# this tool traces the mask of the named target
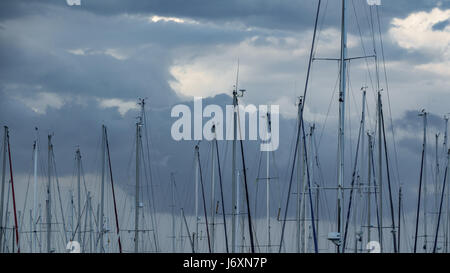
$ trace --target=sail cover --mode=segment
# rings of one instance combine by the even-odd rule
[[[370,6],[375,5],[381,5],[381,0],[367,0],[368,5],[372,5]]]

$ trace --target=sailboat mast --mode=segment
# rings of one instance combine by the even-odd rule
[[[141,120],[136,123],[136,171],[135,204],[135,228],[134,249],[134,250],[136,254],[139,250],[139,218],[140,196],[140,191],[139,193],[140,188],[139,167],[140,153],[140,149],[139,149],[141,145],[140,143],[141,139]]]
[[[14,225],[16,241],[17,249],[17,253],[20,253],[19,234],[18,220],[16,206],[15,190],[14,185],[13,172],[11,154],[9,137],[9,133],[7,130],[6,134],[7,138],[7,143],[9,162],[10,175],[11,189],[13,205],[14,219],[15,227]],[[13,242],[13,248],[12,248],[14,251],[14,239]],[[20,214],[19,217],[20,219]]]
[[[266,218],[267,224],[267,252],[271,253],[271,247],[270,226],[270,151],[267,151],[266,154],[266,214],[267,220]],[[271,116],[270,112],[267,112],[267,141],[269,141],[269,136],[271,132]]]
[[[439,186],[439,174],[440,170],[439,161],[439,157],[438,148],[439,144],[438,143],[440,134],[436,132],[435,137],[435,190],[434,188],[435,196],[435,208],[437,211],[439,204],[438,200],[439,196],[438,192]]]
[[[232,221],[231,226],[232,236],[231,241],[232,239],[232,247],[231,252],[234,253],[236,252],[236,239],[237,225],[236,221],[237,213],[237,192],[236,169],[236,150],[237,128],[237,112],[238,98],[237,100],[238,92],[238,86],[239,64],[238,60],[238,68],[237,72],[235,88],[233,91],[233,129],[232,152]]]
[[[367,242],[368,244],[371,240],[371,180],[372,168],[371,164],[372,152],[373,152],[372,147],[372,136],[369,132],[368,135],[368,165],[367,192]]]
[[[379,232],[380,236],[379,240],[380,246],[380,252],[383,253],[383,205],[382,207],[383,201],[383,189],[382,184],[383,186],[382,171],[382,125],[381,94],[381,90],[379,90],[377,94],[378,94],[377,112],[378,112],[378,170],[379,192],[378,196],[379,200],[378,202],[379,206]]]
[[[296,205],[297,203],[296,210],[296,252],[300,254],[301,244],[301,200],[300,195],[302,190],[301,189],[301,181],[303,177],[301,175],[301,169],[300,165],[303,160],[303,152],[302,154],[303,145],[301,145],[302,138],[298,136],[297,141],[297,171],[298,179],[297,184]],[[301,121],[302,123],[301,116],[301,112],[303,100],[303,96],[299,98],[298,111],[298,123],[299,129],[301,126]]]
[[[427,117],[428,113],[424,111],[423,113],[424,131],[424,145],[423,172],[423,206],[424,204],[423,211],[424,219],[423,223],[424,233],[424,251],[427,252],[427,199],[427,148]]]
[[[37,128],[35,128],[36,132],[36,137],[33,147],[34,145],[34,175],[33,196],[33,208],[32,217],[31,228],[32,228],[34,232],[32,234],[32,247],[31,252],[33,252],[33,248],[36,252],[37,238],[36,230],[37,210],[37,183],[38,155],[38,133]]]
[[[104,253],[104,237],[103,239],[104,231],[104,197],[105,171],[105,141],[106,129],[105,125],[102,125],[102,144],[101,151],[102,155],[101,156],[101,165],[102,170],[101,179],[101,191],[100,212],[99,223],[100,249],[100,253]]]
[[[117,237],[118,235],[118,240],[119,252],[122,253],[122,248],[120,236],[120,231],[118,215],[117,208],[116,198],[114,185],[112,169],[111,158],[110,154],[109,143],[106,128],[105,129],[105,139],[108,162],[109,171],[111,183],[113,201],[115,218]],[[80,162],[81,160],[81,154],[80,156]]]
[[[198,247],[198,243],[199,223],[199,202],[198,204],[199,198],[198,194],[199,190],[199,161],[197,155],[198,146],[196,146],[195,149],[195,173],[194,177],[195,181],[195,227],[194,242],[193,240],[195,252],[198,252],[199,248]]]
[[[445,253],[448,253],[449,249],[449,242],[450,222],[450,187],[447,187],[446,200],[446,205],[445,207],[447,208],[446,217],[445,240]],[[444,149],[444,153],[448,151],[448,120],[449,120],[448,116],[444,116],[445,125],[444,138],[444,144],[443,142]]]
[[[47,216],[47,252],[51,254],[51,223],[52,219],[51,212],[51,151],[53,147],[52,146],[51,140],[52,136],[48,134],[48,173],[47,194],[46,206]]]
[[[4,133],[3,154],[2,175],[1,193],[0,208],[0,252],[2,252],[3,248],[3,233],[4,228],[3,226],[4,198],[5,185],[6,171],[6,157],[7,141],[8,127],[4,125]]]
[[[215,207],[215,163],[214,165],[215,159],[215,151],[214,146],[215,144],[214,139],[211,142],[211,194],[211,208],[210,206],[211,212],[211,251],[214,252],[215,244],[215,216],[216,212]],[[212,127],[213,133],[215,133],[215,126]]]
[[[77,169],[77,181],[78,201],[78,228],[79,226],[78,235],[78,242],[82,243],[81,242],[81,182],[81,156],[80,149],[77,149],[76,153]]]
[[[362,201],[363,195],[363,193],[362,186],[364,182],[365,166],[366,168],[365,161],[365,128],[366,96],[367,90],[366,92],[366,87],[365,85],[362,89],[362,108],[361,131],[361,155],[360,164],[359,187],[359,204],[356,204],[355,219],[357,214],[358,209],[361,209],[361,217],[360,222],[363,218],[362,216],[364,210],[359,207],[363,205]],[[358,234],[356,234],[355,238],[356,242],[358,237],[362,244],[362,226],[360,226],[358,230],[357,229]],[[359,222],[359,225],[363,223]],[[355,249],[355,252],[357,252],[357,249]],[[355,231],[356,229],[356,224],[355,226]]]
[[[337,204],[337,224],[338,232],[340,235],[340,243],[338,247],[338,252],[342,252],[342,241],[343,221],[344,216],[343,205],[343,201],[344,195],[343,191],[344,173],[344,138],[345,106],[346,78],[347,66],[346,68],[347,48],[346,14],[346,0],[342,0],[342,10],[341,33],[340,68],[340,75],[339,98],[339,127],[338,146],[339,150],[338,163],[338,181]]]

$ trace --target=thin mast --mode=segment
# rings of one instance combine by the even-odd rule
[[[16,243],[17,247],[17,253],[20,253],[19,236],[19,232],[17,215],[16,208],[15,193],[14,184],[13,173],[11,156],[10,145],[9,136],[9,132],[7,131],[6,130],[8,150],[9,162],[10,173],[11,187],[13,203],[14,216],[15,226]]]
[[[238,88],[239,66],[239,59],[238,63],[235,87],[233,91],[233,129],[232,152],[232,224],[231,222],[232,228],[232,253],[236,253],[236,239],[237,225],[236,221],[237,209],[237,192],[236,169],[236,150],[237,128],[237,112],[238,98],[237,100],[238,92]]]
[[[401,222],[402,204],[402,188],[400,185],[399,192],[398,209],[398,253],[401,253]]]
[[[139,250],[139,216],[140,198],[140,194],[139,189],[140,191],[139,164],[140,156],[139,149],[141,145],[140,143],[141,139],[141,128],[142,120],[139,120],[136,124],[136,177],[135,198],[135,228],[134,249],[134,250],[136,254]]]
[[[7,143],[8,127],[4,125],[4,133],[3,154],[2,175],[1,193],[0,208],[0,252],[3,252],[3,234],[4,232],[3,222],[4,200],[5,183],[6,173],[6,155]]]
[[[193,241],[190,235],[190,233],[188,225],[185,217],[183,208],[181,208],[181,212],[184,223],[187,231],[189,240],[191,247],[193,253],[195,253],[195,250]]]
[[[346,9],[346,0],[342,0],[342,10],[341,33],[341,40],[340,73],[339,100],[339,129],[338,146],[339,150],[338,163],[338,182],[337,205],[337,222],[338,232],[340,235],[340,240],[338,248],[338,252],[342,252],[342,241],[343,221],[344,217],[343,202],[344,195],[343,191],[344,175],[344,140],[345,142],[344,134],[345,124],[344,126],[345,118],[345,103],[346,81],[346,75],[347,69],[346,65],[347,51],[346,15],[345,17]]]
[[[423,169],[423,214],[424,219],[423,223],[424,231],[424,252],[428,252],[427,247],[427,117],[428,113],[424,111],[422,115],[423,115],[424,123],[424,148]]]
[[[203,179],[202,170],[200,162],[200,157],[198,144],[195,148],[197,156],[198,163],[199,169],[200,183],[201,181],[202,198],[204,211],[205,223],[207,235],[208,247],[210,253],[212,252],[211,249],[211,245],[210,238],[208,221],[207,214],[207,210],[206,203],[204,186]]]
[[[30,252],[33,252],[33,248],[36,252],[37,248],[36,249],[37,241],[36,227],[37,213],[37,183],[38,155],[38,129],[39,128],[35,127],[36,134],[36,138],[33,146],[34,150],[34,175],[33,196],[33,214],[31,226],[33,228],[32,239],[32,251]]]
[[[439,175],[440,172],[438,147],[439,145],[438,143],[440,134],[436,132],[435,137],[435,191],[434,189],[435,197],[435,207],[437,211],[439,205],[438,200],[439,200],[438,197],[439,186],[438,186],[440,178]]]
[[[378,90],[378,101],[377,105],[378,119],[378,170],[379,192],[378,196],[379,200],[379,232],[380,236],[379,240],[380,246],[380,252],[383,253],[383,205],[382,207],[383,201],[383,189],[382,184],[383,186],[382,171],[382,125],[381,118],[382,120],[381,105],[381,90]]]
[[[356,204],[355,219],[359,208],[361,211],[361,217],[360,221],[362,221],[363,217],[362,218],[363,211],[362,207],[360,208],[363,205],[362,200],[363,195],[362,186],[364,182],[365,166],[366,168],[365,161],[365,133],[365,125],[366,99],[367,87],[365,86],[361,88],[363,94],[362,97],[362,108],[361,131],[361,156],[360,163],[359,184],[359,204]],[[355,241],[357,241],[357,239],[358,235],[362,244],[362,226],[360,226],[358,231],[355,237]],[[357,252],[357,249],[355,249],[355,252]],[[356,224],[355,226],[355,231],[356,229]]]
[[[76,151],[77,171],[77,177],[78,205],[78,226],[80,227],[78,231],[78,242],[82,243],[81,242],[81,182],[80,184],[81,176],[81,155],[79,147]]]
[[[445,253],[448,253],[449,249],[449,242],[450,222],[450,187],[447,186],[446,208],[447,208],[446,217],[445,239]],[[443,144],[444,148],[444,152],[448,151],[448,120],[449,120],[448,116],[444,116],[445,125],[444,138],[444,142]]]
[[[198,201],[199,195],[198,197],[199,185],[199,162],[197,158],[197,153],[196,150],[194,154],[195,158],[195,169],[194,167],[195,172],[194,176],[195,182],[195,229],[194,240],[193,240],[195,252],[198,252],[199,248],[198,247],[198,243],[199,223],[199,205]],[[195,149],[198,149],[198,146],[196,146]]]
[[[443,202],[445,190],[447,179],[448,171],[450,163],[450,151],[449,149],[447,156],[447,166],[445,170],[443,186],[442,190],[442,194],[441,196],[439,210],[437,224],[436,230],[434,243],[433,252],[434,253],[436,252],[438,236],[442,209]]]
[[[110,176],[112,191],[114,208],[115,218],[117,237],[118,235],[118,240],[119,252],[122,253],[122,248],[120,236],[120,231],[118,215],[117,208],[115,192],[114,185],[112,170],[112,167],[110,155],[109,145],[106,128],[105,126],[105,137],[106,147],[108,159],[108,163]]]
[[[102,168],[101,181],[101,191],[100,212],[100,216],[98,220],[99,221],[98,228],[99,226],[100,246],[100,253],[104,253],[104,240],[103,236],[104,232],[104,197],[105,171],[105,141],[106,129],[105,125],[102,125],[102,141],[101,154],[102,152],[101,159]]]
[[[302,179],[305,178],[301,174],[301,162],[303,162],[303,145],[301,145],[302,138],[300,136],[297,140],[296,146],[299,147],[296,149],[297,155],[297,173],[298,177],[297,186],[296,202],[297,206],[296,211],[296,248],[297,246],[296,252],[300,254],[301,246],[301,200],[300,195],[302,191],[301,184]],[[298,123],[299,129],[301,126],[301,111],[302,107],[303,99],[304,98],[300,97],[298,107]]]
[[[419,116],[423,116],[424,120],[424,136],[422,152],[421,165],[420,175],[419,182],[418,201],[416,217],[415,230],[415,235],[414,248],[413,250],[415,254],[417,249],[418,232],[420,209],[422,190],[422,186],[424,183],[425,164],[426,160],[425,161],[426,153],[426,118],[427,114],[425,110],[422,110],[421,114],[419,114]],[[424,246],[426,250],[426,237],[425,239],[425,243]],[[426,228],[426,224],[424,224],[424,228]],[[426,222],[425,218],[423,222]],[[425,217],[426,213],[424,213]],[[425,194],[425,189],[424,192]]]
[[[267,151],[266,154],[266,214],[267,220],[266,218],[267,224],[267,252],[271,253],[271,247],[270,226],[270,182],[270,159],[269,161],[270,155],[270,151]],[[271,116],[270,112],[267,112],[267,141],[269,141],[269,136],[271,132]]]
[[[367,242],[368,244],[371,240],[371,180],[372,168],[371,164],[372,152],[372,137],[370,133],[367,133],[368,137],[368,167],[367,194]]]
[[[213,139],[211,142],[211,195],[211,208],[210,206],[211,212],[211,251],[214,252],[215,246],[215,212],[216,214],[215,205],[215,168],[214,159],[215,155],[214,144],[215,144]],[[213,133],[215,133],[215,126],[212,127]]]
[[[223,193],[223,187],[221,171],[220,163],[220,159],[217,140],[218,139],[214,138],[216,150],[217,158],[218,169],[219,181],[221,197],[222,207],[222,211],[223,221],[225,241],[226,248],[226,252],[229,253],[228,239],[227,230],[226,220],[225,209],[225,205]]]
[[[51,210],[51,151],[53,147],[51,141],[52,135],[48,135],[48,173],[47,194],[46,206],[47,216],[47,252],[51,254],[51,223],[52,219]]]

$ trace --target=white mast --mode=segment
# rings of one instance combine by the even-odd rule
[[[340,75],[339,98],[339,129],[338,146],[339,150],[338,163],[338,181],[337,204],[337,222],[338,232],[340,235],[340,240],[338,248],[338,252],[342,252],[342,237],[344,213],[343,206],[343,201],[344,195],[343,191],[344,173],[344,143],[345,139],[344,136],[345,108],[346,77],[347,68],[346,66],[347,50],[347,42],[346,19],[346,0],[342,0],[342,10],[341,33]]]

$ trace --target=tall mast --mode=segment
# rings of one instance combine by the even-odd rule
[[[48,173],[47,194],[46,206],[47,216],[47,252],[51,254],[51,223],[52,219],[51,210],[51,152],[53,148],[51,141],[52,136],[48,134]]]
[[[357,213],[358,209],[361,209],[361,217],[360,221],[362,221],[363,209],[358,206],[363,206],[362,199],[363,194],[362,187],[362,186],[364,182],[365,166],[366,168],[365,161],[365,122],[366,100],[366,86],[365,86],[361,88],[362,92],[362,108],[361,131],[361,157],[360,162],[359,183],[359,204],[360,205],[356,204],[355,217],[356,218]],[[360,236],[359,238],[362,244],[362,238],[361,238],[363,233],[362,228],[362,226],[360,226],[355,237],[355,241],[357,241],[357,237]],[[356,247],[355,252],[357,252],[357,248]],[[356,230],[356,224],[355,226],[355,232]],[[357,244],[354,245],[357,246]]]
[[[301,246],[301,200],[300,195],[302,190],[301,187],[301,181],[303,178],[301,175],[301,163],[303,160],[303,145],[301,145],[302,138],[300,137],[298,138],[297,139],[297,170],[298,176],[297,187],[296,204],[297,202],[296,215],[296,252],[300,254]],[[301,121],[302,123],[301,116],[301,112],[303,100],[303,96],[299,98],[298,111],[298,123],[299,129],[301,126]]]
[[[449,249],[449,242],[450,222],[450,187],[447,187],[446,207],[447,209],[446,215],[445,242],[445,253],[448,253]],[[443,142],[444,149],[444,153],[448,151],[448,119],[449,121],[448,115],[444,116],[445,125],[444,136],[444,144]]]
[[[34,175],[33,196],[33,210],[32,214],[33,214],[32,218],[31,227],[33,229],[32,240],[32,248],[31,252],[33,252],[33,248],[36,252],[37,240],[36,228],[37,212],[37,180],[38,158],[38,129],[37,127],[35,128],[36,134],[36,138],[33,146],[34,154]]]
[[[82,243],[81,242],[81,182],[80,184],[81,178],[81,155],[79,147],[76,151],[77,172],[77,181],[78,201],[78,219],[77,224],[79,228],[78,231],[78,242]]]
[[[420,115],[423,116],[423,122],[424,126],[423,131],[423,147],[424,151],[423,164],[423,214],[424,220],[423,218],[424,238],[424,252],[428,252],[427,249],[427,171],[426,173],[427,167],[427,116],[428,114],[424,109]]]
[[[101,158],[101,167],[102,171],[101,178],[101,193],[100,210],[99,225],[100,247],[100,253],[104,253],[104,237],[103,239],[104,233],[104,198],[105,192],[104,194],[105,174],[105,147],[106,129],[105,125],[102,125],[102,137]]]
[[[215,163],[214,165],[215,159],[215,151],[214,146],[215,144],[214,139],[211,142],[211,208],[210,206],[211,212],[211,251],[214,252],[215,238],[215,212],[216,214],[215,205]],[[215,133],[215,126],[212,127],[213,133]]]
[[[198,246],[199,220],[199,198],[198,194],[199,190],[199,161],[197,155],[198,146],[196,144],[195,149],[195,169],[194,167],[195,173],[194,177],[195,181],[195,228],[194,247],[196,253],[199,249]]]
[[[225,203],[223,194],[223,190],[222,175],[220,164],[220,160],[219,151],[218,147],[217,138],[214,138],[215,145],[217,157],[217,161],[219,180],[220,192],[221,196],[222,208],[222,214],[224,231],[224,235],[226,250],[227,253],[229,253],[228,241],[227,228],[225,210]]]
[[[14,185],[13,172],[11,154],[9,138],[9,133],[7,130],[6,134],[7,138],[7,143],[9,162],[10,177],[11,187],[12,198],[13,204],[14,220],[15,226],[14,226],[16,241],[15,240],[17,247],[17,253],[20,253],[19,234],[18,220],[16,208],[15,190]],[[13,242],[13,246],[12,250],[14,250],[14,239]]]
[[[367,242],[368,244],[371,240],[371,180],[372,168],[371,164],[372,160],[371,161],[373,151],[372,148],[372,137],[370,133],[368,133],[368,169],[367,188]]]
[[[301,162],[302,166],[301,171],[301,180],[302,186],[301,193],[302,191],[301,206],[301,217],[302,243],[301,247],[302,247],[301,253],[306,253],[307,230],[306,227],[306,194],[307,190],[306,165],[306,145],[304,145],[306,140],[304,136],[301,139],[302,142],[301,147],[302,145]]]
[[[4,251],[3,250],[3,237],[4,229],[3,225],[4,199],[5,184],[6,172],[6,155],[7,143],[8,127],[4,125],[4,133],[3,154],[2,175],[1,193],[0,208],[0,252]]]
[[[311,186],[314,181],[314,164],[313,145],[313,141],[315,126],[315,124],[314,123],[311,127],[310,125],[309,144],[309,151],[308,153],[310,160],[308,163],[310,164],[309,167],[310,176]],[[317,200],[316,209],[315,213],[317,214],[318,202],[318,198]],[[315,223],[312,221],[311,221],[311,225],[315,225],[317,223]],[[317,186],[317,195],[319,190]],[[316,230],[316,231],[318,235],[317,228]],[[311,220],[312,220],[312,218],[311,216]]]
[[[445,170],[444,176],[444,180],[443,184],[442,191],[440,199],[440,204],[438,210],[438,216],[437,220],[435,236],[434,240],[433,253],[436,253],[438,237],[439,233],[440,222],[442,210],[443,201],[445,194],[445,189],[447,180],[448,181],[447,176],[450,163],[450,149],[447,154],[447,166]]]
[[[339,100],[339,129],[338,146],[339,150],[338,163],[338,176],[337,209],[337,225],[341,240],[342,240],[343,220],[344,219],[343,202],[344,195],[343,191],[344,173],[344,136],[345,108],[345,103],[346,81],[346,74],[347,42],[346,19],[346,0],[342,0],[342,10],[341,33],[341,40],[340,73]],[[340,242],[338,248],[338,252],[342,252],[342,241]]]
[[[108,138],[106,128],[105,129],[105,140],[107,153],[108,161],[109,172],[110,176],[112,192],[113,201],[115,218],[117,237],[118,235],[118,240],[119,252],[122,253],[122,248],[120,236],[120,232],[119,221],[118,216],[116,199],[114,186],[112,169],[111,158],[110,154]],[[81,159],[81,154],[80,156],[80,161]]]
[[[136,254],[139,250],[139,244],[138,246],[139,240],[139,219],[140,197],[140,188],[139,167],[140,154],[141,138],[141,128],[142,120],[140,117],[140,119],[136,124],[136,177],[135,198],[135,228],[134,249],[134,250]]]
[[[401,253],[401,222],[402,204],[402,187],[400,184],[399,191],[398,209],[398,253]]]
[[[267,220],[266,218],[267,224],[267,252],[271,253],[271,247],[270,226],[270,175],[270,151],[267,151],[266,154],[266,214]],[[267,141],[269,141],[269,136],[271,132],[271,115],[269,111],[267,113]]]
[[[440,178],[439,176],[440,172],[439,167],[440,169],[439,162],[439,157],[438,148],[439,144],[438,143],[440,134],[436,132],[435,137],[435,192],[435,209],[437,210],[439,205],[439,201],[438,203],[439,197],[438,191],[439,187],[439,182]]]
[[[378,196],[379,200],[378,202],[379,208],[379,232],[380,236],[379,240],[380,246],[380,252],[383,253],[383,205],[382,207],[383,201],[383,189],[382,184],[383,186],[382,180],[383,182],[382,175],[382,132],[382,116],[381,118],[382,113],[381,106],[382,108],[381,101],[381,90],[378,90],[378,101],[377,105],[378,121],[378,170],[379,192]]]
[[[237,192],[236,169],[236,150],[237,128],[237,114],[238,108],[237,110],[238,100],[237,98],[238,94],[238,87],[239,65],[239,59],[238,64],[236,80],[235,87],[233,91],[233,129],[232,152],[232,224],[232,239],[231,237],[232,243],[232,253],[236,253],[236,239],[237,225],[236,221],[237,209]]]

